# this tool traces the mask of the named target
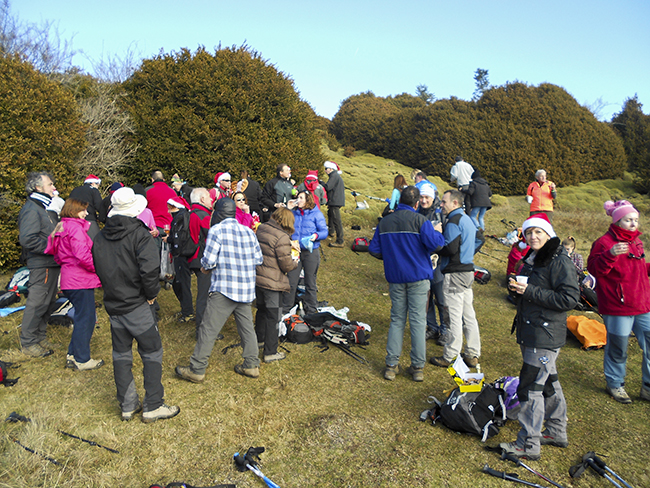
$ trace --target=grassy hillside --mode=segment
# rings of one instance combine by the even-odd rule
[[[172,371],[177,364],[186,365],[194,347],[194,324],[177,324],[172,315],[180,309],[172,291],[161,291],[161,333],[164,345],[163,378],[168,403],[181,405],[181,414],[174,419],[146,425],[138,420],[121,423],[112,375],[109,321],[102,308],[92,344],[93,356],[108,362],[100,371],[79,372],[63,369],[70,330],[52,326],[47,337],[60,346],[49,359],[26,359],[20,352],[18,333],[21,312],[0,319],[2,359],[21,364],[9,377],[21,376],[16,387],[0,389],[0,416],[15,411],[34,420],[28,424],[1,423],[0,486],[139,487],[182,480],[197,487],[229,482],[241,487],[263,487],[263,481],[234,469],[231,456],[252,446],[267,447],[262,457],[264,473],[282,487],[503,487],[505,482],[481,473],[484,463],[499,471],[516,472],[526,481],[545,483],[484,449],[479,439],[417,421],[431,394],[441,400],[454,384],[446,370],[427,365],[423,384],[401,374],[393,383],[382,379],[390,305],[382,264],[367,254],[325,247],[319,275],[319,298],[338,308],[349,307],[349,318],[367,323],[373,328],[369,347],[355,349],[371,363],[366,367],[334,348],[322,352],[317,344],[287,345],[288,359],[261,367],[261,377],[256,381],[234,374],[233,367],[241,361],[241,348],[222,349],[239,341],[232,319],[224,328],[225,339],[216,344],[204,383],[193,384],[177,379]],[[570,339],[559,357],[558,368],[569,407],[569,448],[543,447],[541,461],[527,463],[564,487],[607,486],[589,471],[576,481],[568,477],[568,469],[588,451],[595,451],[633,486],[650,486],[647,461],[650,444],[649,403],[637,401],[641,384],[640,349],[633,338],[629,350],[627,388],[635,402],[621,406],[605,394],[601,351],[583,351],[577,341]],[[508,248],[490,238],[476,263],[491,270],[494,279],[487,285],[475,285],[475,306],[482,332],[482,369],[490,382],[504,375],[517,375],[522,361],[510,329],[515,310],[505,299],[504,277]],[[591,242],[608,228],[609,222],[601,208],[604,198],[630,196],[640,208],[647,209],[648,200],[632,193],[629,181],[609,181],[560,189],[554,227],[560,236],[574,235],[586,260]],[[329,156],[341,165],[346,186],[365,195],[388,198],[395,173],[409,176],[412,169],[365,153],[349,159],[330,151]],[[528,214],[524,197],[494,197],[496,206],[486,214],[487,234],[503,236],[507,230],[501,219],[521,222]],[[385,204],[368,198],[369,210],[355,210],[350,193],[343,213],[347,244],[357,235],[369,236]],[[510,421],[488,445],[514,440],[519,425]],[[61,435],[58,429],[118,450],[119,455]],[[13,439],[63,464],[57,466],[15,444]],[[136,382],[141,392],[141,364],[134,349]],[[409,337],[406,334],[401,365],[408,366]],[[428,343],[428,356],[440,355],[442,348]],[[441,189],[448,186],[438,177],[432,178]],[[642,215],[642,230],[649,224],[646,216]]]

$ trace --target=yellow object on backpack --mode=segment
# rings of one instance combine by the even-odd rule
[[[567,327],[572,333],[582,344],[582,348],[588,350],[602,348],[606,343],[606,328],[604,324],[593,319],[589,319],[584,316],[569,316],[567,319]]]

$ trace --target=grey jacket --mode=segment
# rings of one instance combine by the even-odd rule
[[[343,180],[337,171],[332,171],[329,175],[328,182],[323,185],[327,193],[328,200],[327,205],[330,207],[345,207],[345,189]]]
[[[47,244],[48,236],[52,233],[58,221],[44,208],[43,204],[38,201],[28,197],[26,202],[21,209],[18,217],[19,237],[19,241],[23,249],[23,256],[29,269],[48,268],[57,268],[61,267],[55,261],[53,255],[43,254]]]

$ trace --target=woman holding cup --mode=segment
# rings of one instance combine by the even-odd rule
[[[607,341],[604,354],[604,372],[607,384],[606,391],[618,402],[627,404],[632,402],[624,387],[626,371],[627,349],[630,335],[633,331],[643,352],[641,398],[650,402],[650,282],[649,277],[650,267],[646,261],[642,242],[639,237],[639,213],[631,203],[625,200],[614,202],[608,201],[603,205],[607,214],[613,218],[608,231],[593,244],[588,261],[588,271],[596,277],[598,285],[596,289],[599,312],[602,316],[607,330]]]
[[[578,284],[573,263],[556,235],[546,214],[537,214],[524,221],[522,228],[525,241],[530,247],[518,276],[510,276],[508,288],[517,296],[517,313],[512,326],[517,333],[517,341],[520,345],[523,360],[517,392],[521,406],[518,418],[521,428],[515,442],[499,444],[503,451],[513,456],[535,460],[540,458],[541,445],[568,446],[567,428],[567,409],[556,367],[556,362],[560,349],[566,342],[566,312],[573,309],[580,299]]]

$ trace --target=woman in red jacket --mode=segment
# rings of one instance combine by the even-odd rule
[[[72,302],[75,311],[74,320],[74,326],[68,350],[66,367],[78,370],[90,370],[99,368],[104,364],[103,360],[90,359],[90,343],[96,322],[94,289],[101,286],[100,280],[95,273],[93,258],[91,252],[93,242],[87,234],[91,222],[84,220],[87,212],[88,203],[68,197],[60,214],[62,219],[48,239],[48,245],[45,252],[53,255],[56,262],[61,265],[61,288],[66,297]]]
[[[604,371],[607,383],[606,391],[617,401],[626,404],[632,402],[624,387],[626,371],[627,350],[630,333],[633,331],[643,352],[641,399],[650,401],[650,281],[649,277],[650,267],[646,261],[642,242],[639,238],[639,213],[630,202],[623,200],[615,202],[609,201],[604,204],[607,215],[612,217],[612,223],[606,234],[593,243],[588,262],[588,271],[596,277],[598,285],[596,288],[599,312],[603,317],[607,331],[607,341],[604,358]]]

